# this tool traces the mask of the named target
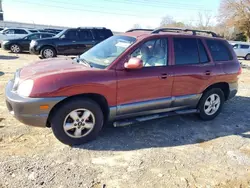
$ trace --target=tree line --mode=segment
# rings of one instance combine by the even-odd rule
[[[197,13],[197,21],[195,25],[191,20],[190,23],[179,22],[169,15],[164,16],[160,23],[159,27],[167,27],[188,28],[206,30],[211,30],[215,32],[228,40],[243,41],[250,41],[250,0],[221,0],[219,9],[219,13],[215,19],[217,20],[216,24],[212,23],[213,16],[209,12]],[[133,28],[141,28],[141,24],[134,24]]]

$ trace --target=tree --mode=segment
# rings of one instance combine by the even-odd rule
[[[171,27],[182,28],[186,27],[186,24],[182,22],[176,22],[172,17],[167,15],[168,16],[163,17],[161,23],[160,22],[160,27]]]
[[[197,27],[200,29],[204,30],[208,30],[210,28],[210,24],[212,16],[209,12],[201,13],[200,11],[198,14],[198,23]]]
[[[234,27],[234,28],[239,30],[247,35],[248,39],[250,38],[250,0],[221,0],[220,9],[220,20],[225,23],[227,27]]]
[[[134,24],[131,29],[141,29],[142,28],[140,24]]]

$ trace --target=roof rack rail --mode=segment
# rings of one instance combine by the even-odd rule
[[[77,27],[77,29],[107,29],[104,27]]]
[[[203,30],[188,29],[176,28],[160,28],[155,30],[151,33],[154,34],[158,33],[162,31],[164,32],[164,31],[168,32],[167,31],[175,32],[173,31],[178,32],[191,32],[194,34],[192,35],[197,35],[197,33],[202,33],[211,34],[213,38],[214,37],[218,37],[219,36],[215,33],[211,31]]]
[[[151,29],[131,29],[127,31],[126,30],[126,34],[127,32],[140,31],[152,31],[153,32],[155,30]]]

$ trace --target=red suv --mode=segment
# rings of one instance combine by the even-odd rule
[[[111,37],[100,43],[75,59],[62,58],[42,60],[27,66],[17,71],[13,80],[9,81],[6,87],[6,103],[9,110],[17,119],[25,124],[52,128],[54,135],[63,143],[71,145],[82,144],[97,137],[104,124],[111,121],[116,127],[123,126],[138,122],[179,114],[196,113],[204,120],[212,120],[220,113],[223,103],[236,95],[238,76],[241,72],[241,67],[233,50],[227,41],[218,37],[214,32],[184,29],[162,28],[155,30],[131,30],[123,34]],[[211,37],[203,35],[211,33]]]

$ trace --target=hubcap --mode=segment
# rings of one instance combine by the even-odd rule
[[[12,45],[11,47],[11,51],[15,53],[21,52],[20,51],[20,47],[17,45]]]
[[[45,49],[43,53],[46,58],[54,57],[52,56],[54,55],[52,50],[50,49]]]
[[[204,106],[204,110],[207,115],[211,115],[215,114],[218,110],[220,106],[221,103],[219,95],[215,94],[213,94],[209,96],[206,101]]]
[[[95,118],[92,112],[86,109],[76,109],[68,114],[65,119],[64,122],[63,126],[65,133],[69,136],[73,138],[80,138],[90,133],[94,127],[95,123]]]
[[[248,60],[250,60],[250,55],[247,55],[246,58]]]

